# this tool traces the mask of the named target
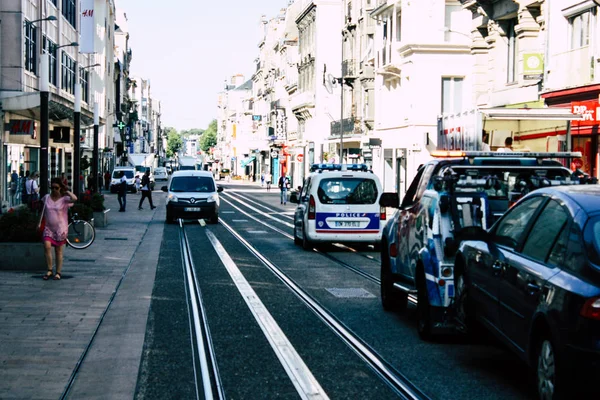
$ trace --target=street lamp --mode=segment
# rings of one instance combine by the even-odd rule
[[[55,21],[57,20],[56,16],[50,16],[43,18],[34,20],[32,21],[25,20],[24,22],[27,26],[27,24],[32,24],[37,22],[48,21]]]
[[[73,46],[74,47],[78,47],[79,45],[79,43],[77,42],[73,42],[66,44],[57,46],[53,46],[53,51],[55,51],[60,48]]]

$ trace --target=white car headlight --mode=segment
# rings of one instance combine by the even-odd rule
[[[174,195],[173,194],[169,194],[167,200],[170,202],[177,202],[178,200],[178,198]]]
[[[207,198],[207,202],[211,203],[212,202],[217,202],[218,198],[218,195],[217,194],[213,194],[211,195]]]

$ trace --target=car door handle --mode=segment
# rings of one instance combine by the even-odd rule
[[[527,289],[530,294],[532,294],[532,295],[537,293],[540,292],[541,288],[541,287],[532,282],[528,282],[527,285]]]

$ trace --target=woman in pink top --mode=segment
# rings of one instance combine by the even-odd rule
[[[60,280],[63,261],[63,251],[67,236],[68,230],[68,208],[78,199],[74,194],[68,191],[66,186],[64,186],[60,178],[53,178],[51,181],[51,193],[43,197],[44,205],[44,209],[45,227],[42,235],[47,266],[47,272],[42,279],[47,280],[53,276],[53,270],[52,251],[51,247],[55,247],[56,263],[56,273],[53,279]]]

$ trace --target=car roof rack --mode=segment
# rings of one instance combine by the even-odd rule
[[[504,158],[582,158],[582,152],[498,152],[476,151],[448,151],[444,150],[442,151],[435,151],[431,152],[431,156],[437,158],[460,158],[481,157]]]
[[[316,163],[311,165],[310,172],[337,171],[345,170],[349,171],[360,171],[369,172],[369,167],[365,164],[334,164]]]

